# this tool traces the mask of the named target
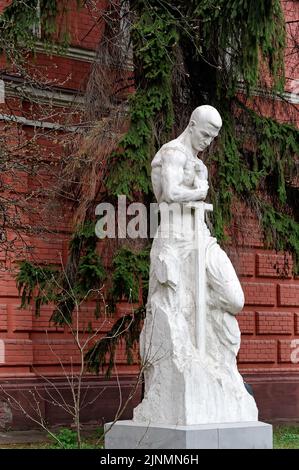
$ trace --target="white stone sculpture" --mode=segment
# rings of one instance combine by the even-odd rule
[[[140,341],[141,355],[145,365],[145,394],[142,402],[135,408],[133,422],[140,424],[187,425],[249,421],[257,421],[258,413],[254,399],[247,391],[237,368],[236,358],[240,345],[240,331],[235,315],[243,308],[244,298],[241,286],[230,260],[211,235],[204,220],[204,213],[213,207],[204,202],[208,191],[208,174],[206,166],[196,156],[207,147],[218,134],[223,123],[217,109],[207,105],[196,108],[185,131],[177,138],[162,146],[152,161],[152,181],[155,195],[160,206],[161,221],[152,245],[149,292],[146,318]],[[171,215],[163,217],[170,210]]]

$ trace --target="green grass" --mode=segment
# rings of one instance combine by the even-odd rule
[[[299,424],[295,425],[288,425],[290,426],[282,425],[274,425],[274,449],[299,449]]]
[[[35,443],[28,443],[8,444],[0,444],[0,449],[48,449],[53,448],[51,444],[48,442],[37,442]]]
[[[14,443],[10,443],[0,444],[0,449],[58,449],[62,447],[51,437],[45,434],[45,441],[34,442]],[[98,449],[103,448],[103,428],[99,428],[92,431],[82,431],[82,448],[89,449]],[[55,431],[55,433],[59,439],[62,444],[64,449],[72,449],[77,448],[76,434],[73,430],[66,428],[62,428]],[[26,440],[28,441],[28,437]]]

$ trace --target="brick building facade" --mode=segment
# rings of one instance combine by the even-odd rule
[[[256,220],[249,214],[243,214],[247,225],[239,234],[239,245],[230,255],[242,282],[246,300],[245,308],[238,317],[242,334],[242,343],[238,358],[239,368],[246,381],[252,385],[260,411],[260,419],[272,421],[299,421],[299,361],[299,354],[296,350],[299,346],[299,278],[292,276],[292,262],[291,255],[265,250]],[[30,390],[36,388],[42,393],[48,379],[66,398],[71,394],[59,361],[76,362],[76,351],[67,328],[48,324],[52,309],[50,305],[42,306],[40,316],[36,317],[32,308],[19,310],[20,303],[14,272],[11,267],[17,259],[27,258],[44,263],[58,263],[66,260],[70,229],[71,205],[50,219],[48,214],[43,214],[43,198],[35,198],[36,210],[28,213],[26,222],[32,225],[38,224],[44,216],[44,224],[51,224],[52,232],[42,236],[24,234],[17,242],[19,249],[18,254],[0,253],[3,267],[0,273],[0,386],[25,405]],[[0,135],[11,143],[29,140],[37,133],[38,143],[43,146],[48,158],[57,158],[61,151],[60,141],[66,133],[74,132],[83,125],[80,110],[84,91],[95,55],[95,51],[103,32],[103,23],[95,23],[91,10],[86,7],[78,11],[74,8],[69,15],[72,38],[70,47],[63,52],[47,54],[40,48],[32,59],[33,69],[40,70],[52,86],[38,91],[32,85],[27,94],[35,97],[40,104],[29,105],[25,98],[20,96],[20,89],[26,85],[11,65],[2,58],[0,62],[1,78],[5,84],[5,102],[0,105]],[[119,382],[122,386],[123,402],[135,383],[136,367],[127,365],[124,351],[120,348],[117,358],[118,379],[114,375],[109,381],[101,376],[87,375],[84,380],[84,390],[88,393],[93,404],[82,413],[82,421],[100,422],[114,417],[120,401]],[[25,428],[33,425],[24,417],[21,411],[12,410],[2,397],[0,401],[0,428]],[[12,181],[15,188],[22,182],[20,191],[31,191],[43,184],[50,187],[54,176],[40,173],[38,180],[20,172],[17,179]],[[68,417],[48,402],[44,402],[42,412],[51,424],[69,421]],[[290,83],[285,96],[284,106],[298,110],[298,95],[293,94]],[[94,326],[100,328],[102,335],[109,330],[116,318],[98,319]],[[85,326],[93,315],[93,306],[88,304],[81,308]],[[54,117],[43,118],[49,104],[55,110]],[[299,13],[297,2],[288,2],[292,7],[290,11]],[[126,305],[119,305],[116,316],[126,312]],[[260,96],[256,98],[263,103],[267,114],[267,99]],[[0,0],[0,11],[10,2]],[[135,395],[133,402],[137,403],[140,397],[139,392]],[[294,63],[287,62],[288,67],[294,70]],[[129,407],[123,417],[130,416]],[[71,117],[65,124],[68,113]]]

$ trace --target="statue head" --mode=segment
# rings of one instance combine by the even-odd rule
[[[194,150],[198,152],[202,151],[210,145],[213,140],[218,134],[222,126],[222,121],[221,117],[219,113],[214,107],[208,105],[204,105],[196,108],[193,112],[190,119],[189,124],[187,129],[190,134],[190,138],[191,144]]]

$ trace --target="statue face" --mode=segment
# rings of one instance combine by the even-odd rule
[[[206,122],[208,121],[202,122],[198,121],[198,122],[192,120],[190,123],[191,141],[192,147],[198,152],[202,151],[210,145],[213,140],[219,133],[220,129],[214,126],[211,122]]]

